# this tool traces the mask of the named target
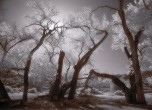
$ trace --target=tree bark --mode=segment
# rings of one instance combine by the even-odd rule
[[[25,68],[24,75],[24,84],[23,97],[21,103],[22,104],[24,104],[24,102],[27,102],[28,90],[29,85],[28,80],[28,76],[31,65],[32,58],[34,53],[38,50],[43,43],[43,42],[48,35],[51,34],[52,31],[50,31],[46,33],[46,31],[44,28],[43,33],[43,34],[37,45],[35,46],[36,47],[31,50],[29,55],[28,56]]]
[[[135,77],[136,76],[132,73],[130,73],[129,78],[130,76],[129,80],[130,78],[130,82],[131,88],[130,86],[131,95],[131,99],[133,104],[137,104],[136,91]]]
[[[54,83],[54,84],[50,90],[49,95],[51,100],[55,101],[60,99],[59,94],[60,96],[60,92],[61,78],[62,76],[63,62],[65,54],[63,51],[60,51],[60,54],[58,62],[58,68],[55,82]]]
[[[119,8],[118,13],[120,17],[122,24],[122,26],[126,36],[127,36],[127,40],[128,39],[131,52],[131,56],[132,54],[131,59],[133,64],[132,65],[135,75],[136,85],[137,99],[137,103],[140,104],[146,104],[145,96],[144,95],[143,86],[141,73],[139,61],[138,56],[138,43],[137,41],[139,40],[142,33],[139,33],[140,31],[135,35],[135,39],[134,41],[134,37],[128,27],[126,21],[125,13],[123,8],[124,4],[124,0],[119,0]]]
[[[8,105],[9,104],[11,100],[5,88],[3,83],[2,82],[0,78],[0,107],[4,107]]]
[[[91,69],[90,74],[94,75],[93,74],[97,76],[98,77],[108,78],[112,80],[112,82],[116,85],[124,92],[126,99],[127,103],[132,103],[132,99],[131,101],[132,97],[129,87],[128,89],[126,86],[120,79],[113,75],[107,74],[102,74],[98,73],[93,70],[92,71]]]
[[[71,85],[71,82],[66,82],[68,83],[63,84],[60,91],[60,97],[59,95],[60,99],[64,99],[64,97],[68,89],[70,89]]]
[[[80,59],[74,67],[74,72],[71,82],[71,86],[70,91],[68,97],[68,99],[74,99],[75,94],[76,90],[78,77],[81,70],[84,66],[85,65],[86,65],[88,61],[90,58],[90,57],[94,51],[98,48],[101,43],[103,43],[103,42],[106,38],[108,34],[106,31],[105,34],[103,38],[96,44],[91,48],[90,48],[86,54]]]
[[[70,91],[68,97],[68,99],[73,99],[75,95],[77,84],[79,74],[82,68],[83,67],[75,67],[73,78],[72,78]]]

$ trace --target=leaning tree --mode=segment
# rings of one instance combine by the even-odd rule
[[[119,1],[119,5],[118,8],[111,7],[106,5],[97,7],[93,12],[94,12],[102,8],[108,8],[117,12],[111,17],[113,18],[111,24],[112,35],[114,40],[113,48],[118,48],[125,49],[126,55],[128,56],[131,66],[132,70],[132,74],[136,75],[135,76],[135,81],[136,93],[137,103],[140,104],[146,104],[143,88],[142,77],[141,73],[140,60],[140,55],[141,51],[140,48],[141,44],[143,41],[143,39],[148,39],[146,38],[151,36],[151,27],[152,26],[150,26],[152,22],[151,21],[150,8],[148,9],[146,8],[145,10],[145,5],[143,1],[141,0],[135,2],[135,5],[134,5],[130,3],[125,9],[124,3],[125,5],[125,1],[123,0],[117,0]],[[148,17],[143,17],[146,16]],[[144,36],[146,37],[141,37]]]
[[[69,31],[71,32],[69,33],[73,33],[68,35],[72,36],[70,37],[71,41],[70,40],[71,49],[69,46],[69,50],[72,51],[73,54],[72,54],[75,58],[75,62],[73,68],[73,74],[72,79],[67,85],[70,86],[70,90],[69,92],[68,99],[73,99],[75,95],[78,81],[78,77],[79,75],[82,71],[85,65],[86,65],[91,61],[89,61],[91,56],[96,49],[102,44],[107,37],[108,34],[106,30],[105,32],[106,27],[104,23],[103,22],[105,21],[99,21],[94,15],[90,18],[91,9],[86,7],[84,7],[82,12],[75,14],[70,16],[67,23],[67,27],[73,29]],[[72,42],[75,45],[73,46],[72,46]],[[73,34],[74,33],[78,33],[77,34]],[[68,90],[68,88],[66,85],[67,88]],[[64,92],[65,94],[65,91]]]
[[[30,22],[28,26],[26,26],[27,28],[28,29],[33,31],[30,33],[35,33],[34,37],[35,37],[34,39],[36,43],[36,45],[31,49],[29,54],[25,65],[24,78],[24,85],[23,98],[22,103],[26,102],[27,100],[28,89],[29,85],[28,80],[28,75],[30,70],[32,59],[32,58],[34,54],[43,44],[43,43],[47,38],[52,37],[52,38],[55,37],[56,33],[60,32],[62,30],[62,26],[59,26],[59,22],[54,19],[57,15],[57,12],[54,6],[48,6],[43,2],[29,2],[28,5],[29,6],[34,10],[33,15],[34,16],[27,16],[25,17],[29,20],[27,21]]]

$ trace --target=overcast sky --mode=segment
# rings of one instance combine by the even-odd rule
[[[108,36],[108,38],[97,50],[93,55],[93,57],[96,70],[97,69],[101,72],[106,72],[118,74],[116,73],[126,73],[127,69],[128,60],[125,54],[119,50],[120,51],[116,51],[111,49],[111,45],[112,41],[111,36]],[[59,8],[65,12],[69,10],[72,11],[80,11],[81,8],[85,6],[86,6],[90,7],[94,9],[96,7],[100,5],[109,5],[117,8],[118,4],[117,0],[45,0],[46,2],[51,1]],[[27,7],[25,7],[25,1],[27,0],[6,0],[6,5],[5,3],[8,18],[10,18],[14,20],[21,20],[18,18],[21,18],[25,13],[29,13]],[[109,20],[111,16],[114,12],[110,10],[106,10],[106,9],[97,12],[98,16],[103,15],[100,13],[106,13],[109,18]],[[132,1],[134,0],[125,0],[128,2]]]

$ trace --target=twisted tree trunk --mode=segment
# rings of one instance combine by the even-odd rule
[[[60,90],[61,80],[63,65],[63,61],[65,54],[63,51],[60,51],[60,54],[58,62],[58,68],[55,82],[54,83],[54,84],[50,90],[49,94],[50,100],[54,100],[55,101],[60,99]]]
[[[133,93],[135,93],[134,89],[135,91],[134,87],[130,87],[132,88],[130,89],[127,87],[126,86],[120,79],[113,75],[107,74],[102,74],[98,73],[93,70],[90,71],[91,77],[94,73],[95,76],[100,77],[107,78],[111,79],[113,83],[121,89],[125,95],[127,103],[136,104],[136,97],[134,96],[137,96]],[[132,80],[131,83],[134,83],[134,81]],[[133,76],[131,76],[131,77],[133,80]]]
[[[24,84],[23,97],[21,103],[22,104],[24,104],[24,102],[27,102],[28,90],[29,85],[28,81],[28,77],[29,71],[31,66],[32,58],[35,52],[40,48],[43,43],[43,42],[47,36],[51,34],[52,31],[50,31],[46,33],[46,31],[44,28],[43,33],[43,34],[41,38],[37,44],[30,52],[28,56],[27,61],[25,66],[24,77]]]
[[[135,36],[133,36],[127,25],[125,13],[123,8],[124,6],[124,0],[119,0],[119,8],[118,13],[120,17],[122,24],[123,29],[126,36],[128,40],[131,52],[131,57],[132,65],[135,75],[135,79],[137,98],[137,103],[140,104],[146,104],[146,102],[143,89],[143,84],[142,79],[140,66],[138,56],[138,45],[141,35],[142,34],[144,30],[142,29],[139,30]]]
[[[88,50],[88,51],[77,63],[74,67],[74,72],[71,82],[71,86],[70,91],[68,97],[68,99],[73,99],[75,95],[77,84],[79,74],[81,70],[84,66],[85,65],[86,65],[92,54],[99,46],[102,42],[103,44],[103,42],[107,37],[108,34],[105,30],[105,34],[103,38],[96,44],[94,44],[94,46]]]

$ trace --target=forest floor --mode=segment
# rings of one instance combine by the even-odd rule
[[[23,106],[19,106],[19,101],[13,102],[12,106],[9,108],[4,108],[0,109],[1,110],[58,110],[62,109],[69,110],[152,110],[152,105],[143,106],[133,105],[127,104],[125,101],[124,96],[113,95],[109,95],[109,97],[106,93],[106,95],[101,94],[103,95],[85,96],[77,97],[76,99],[72,100],[62,100],[55,102],[49,102],[47,96],[42,96],[29,100],[23,108]],[[151,98],[150,99],[151,101]]]

